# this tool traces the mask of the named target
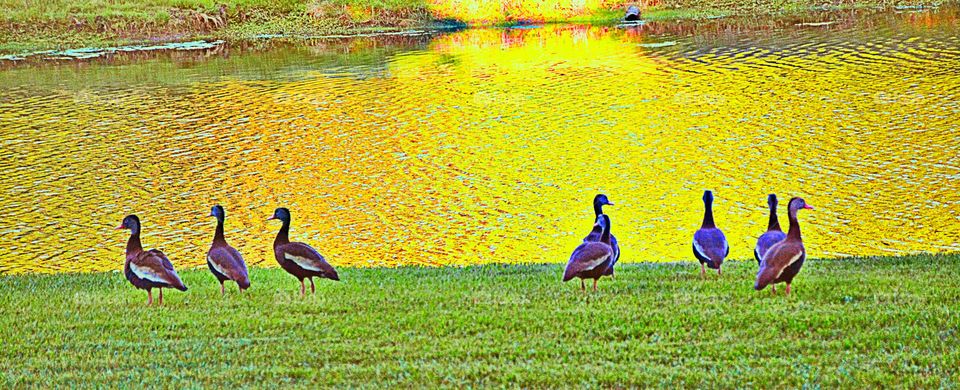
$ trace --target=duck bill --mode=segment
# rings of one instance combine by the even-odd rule
[[[278,219],[277,218],[276,216],[272,216],[268,218],[267,221],[274,220]]]
[[[808,205],[804,205],[804,207],[802,208],[812,210],[814,209],[812,206]]]
[[[122,226],[119,226],[113,229],[116,230],[121,230],[125,229],[125,227],[121,225]]]

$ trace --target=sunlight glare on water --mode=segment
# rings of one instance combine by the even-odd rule
[[[778,193],[783,207],[791,196],[802,196],[817,209],[800,215],[809,257],[960,251],[960,145],[958,96],[960,57],[956,11],[946,11],[875,16],[818,28],[788,25],[742,27],[728,21],[674,29],[653,24],[637,28],[560,25],[522,29],[474,29],[393,43],[370,39],[342,42],[313,41],[262,49],[211,53],[208,58],[152,58],[128,62],[17,66],[0,69],[0,206],[0,273],[121,270],[127,233],[112,230],[128,212],[141,216],[145,246],[164,250],[178,267],[203,266],[215,223],[208,215],[211,205],[223,204],[227,212],[227,239],[252,264],[275,266],[271,246],[278,224],[265,221],[276,206],[290,207],[293,217],[292,239],[309,242],[337,266],[455,265],[490,263],[564,262],[592,225],[591,197],[603,191],[617,204],[608,208],[625,262],[693,261],[689,242],[702,217],[701,191],[714,189],[717,222],[731,242],[731,259],[751,259],[755,239],[766,227],[765,194]]]

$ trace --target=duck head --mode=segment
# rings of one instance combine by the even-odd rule
[[[708,190],[705,190],[702,199],[704,203],[704,204],[709,205],[713,203],[714,197],[712,191]]]
[[[267,220],[280,220],[284,222],[289,222],[291,218],[290,211],[286,208],[281,207],[276,209],[273,215]]]
[[[767,198],[768,205],[770,208],[774,208],[778,205],[778,201],[776,195],[774,194],[769,194]]]
[[[597,194],[594,199],[594,205],[600,205],[598,206],[609,205],[614,205],[614,203],[610,201],[606,195],[604,194]]]
[[[223,207],[219,205],[216,205],[212,207],[211,212],[209,216],[214,217],[215,217],[219,220],[223,220],[225,217],[225,211]]]
[[[136,215],[132,215],[132,214],[125,217],[122,221],[121,225],[116,228],[116,230],[124,229],[129,230],[134,234],[139,232],[140,226],[140,221]]]
[[[789,211],[795,212],[800,209],[808,209],[812,210],[814,208],[807,204],[804,199],[799,197],[795,197],[790,200],[789,205]]]

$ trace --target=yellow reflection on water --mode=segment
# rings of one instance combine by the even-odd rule
[[[701,192],[713,188],[717,221],[731,242],[731,258],[751,259],[755,239],[766,227],[765,195],[802,196],[817,209],[800,215],[810,257],[953,251],[960,249],[957,137],[958,40],[945,36],[893,36],[865,45],[837,32],[705,46],[688,40],[658,41],[635,31],[583,26],[553,26],[527,30],[477,29],[437,37],[426,49],[404,52],[375,67],[310,68],[296,77],[198,79],[183,86],[132,86],[64,87],[56,90],[12,89],[0,93],[0,125],[3,149],[0,273],[86,271],[120,269],[126,234],[110,230],[128,213],[137,213],[144,224],[144,245],[164,250],[178,267],[201,266],[215,226],[208,209],[217,202],[227,209],[227,239],[253,264],[275,266],[270,245],[278,226],[265,221],[275,207],[288,206],[293,212],[292,238],[311,244],[338,266],[456,265],[504,262],[564,262],[592,225],[591,197],[603,191],[617,204],[607,210],[622,248],[622,262],[693,260],[689,242],[702,217]]]

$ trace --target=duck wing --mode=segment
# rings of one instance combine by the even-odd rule
[[[588,242],[582,244],[575,249],[569,260],[564,273],[563,281],[567,281],[571,279],[580,272],[592,270],[610,259],[613,255],[611,247],[606,244],[598,242]]]
[[[701,229],[695,232],[693,246],[698,258],[707,259],[711,261],[719,261],[725,258],[729,252],[729,247],[724,235],[721,230],[714,228],[708,229]]]
[[[218,272],[241,285],[249,285],[249,279],[246,265],[239,252],[228,244],[227,246],[215,246],[211,248],[207,255],[207,259],[213,267]]]
[[[142,252],[135,258],[130,261],[130,270],[138,277],[156,283],[165,284],[183,291],[187,289],[180,279],[166,255],[159,250],[153,249],[148,251]]]
[[[335,280],[339,280],[336,270],[326,261],[324,257],[311,247],[305,244],[297,242],[292,242],[282,245],[279,249],[284,259],[291,261],[304,270],[321,273],[326,277]]]

